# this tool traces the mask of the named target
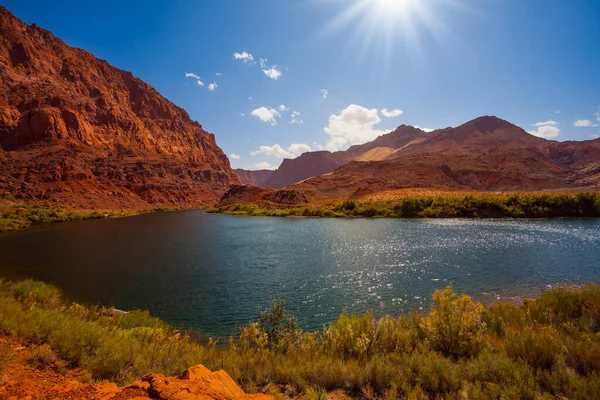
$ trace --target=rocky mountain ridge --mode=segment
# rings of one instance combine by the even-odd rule
[[[148,84],[96,57],[84,50],[70,47],[50,32],[33,24],[29,27],[0,5],[0,196],[11,196],[23,201],[49,203],[80,207],[137,208],[157,206],[210,204],[220,197],[231,183],[240,183],[236,173],[231,169],[228,158],[217,145],[214,135],[205,131],[199,123],[192,121],[186,111],[167,100]]]
[[[285,175],[291,179],[299,177],[297,169],[306,164],[311,165],[307,173],[321,172],[315,176],[285,186],[285,190],[311,202],[335,201],[341,199],[356,199],[392,190],[412,188],[431,188],[445,190],[474,191],[543,191],[600,190],[600,139],[578,142],[557,142],[533,136],[519,127],[494,116],[486,116],[477,118],[458,127],[425,132],[412,127],[402,126],[392,133],[381,136],[372,142],[350,148],[344,152],[331,153],[325,152],[306,153],[295,160],[285,160],[267,183],[273,183],[273,177]],[[257,198],[255,193],[245,194],[238,188],[234,197],[225,195],[230,204],[234,198],[238,204]],[[276,194],[269,193],[272,199]]]

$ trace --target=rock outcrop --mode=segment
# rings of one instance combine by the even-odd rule
[[[148,383],[147,389],[149,394],[153,398],[161,400],[206,400],[210,399],[215,400],[274,400],[273,396],[262,394],[246,394],[233,380],[224,370],[213,372],[201,365],[191,368],[183,374],[181,378],[168,378],[158,374],[149,374],[143,377],[140,386],[144,383]],[[137,383],[131,386],[138,386]]]
[[[240,183],[236,173],[231,169],[228,158],[217,145],[214,136],[204,130],[200,124],[191,120],[187,112],[167,100],[148,84],[84,50],[70,47],[51,33],[35,25],[28,26],[0,5],[0,195],[10,195],[25,201],[77,206],[110,208],[212,203],[223,194],[231,183]]]

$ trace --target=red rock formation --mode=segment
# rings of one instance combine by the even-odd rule
[[[272,170],[255,170],[235,169],[235,171],[238,175],[242,184],[260,186],[264,186],[268,180],[272,176],[273,172]]]
[[[184,373],[183,379],[172,378],[168,378],[158,374],[149,374],[143,377],[142,382],[149,383],[148,392],[153,398],[161,400],[268,400],[274,400],[273,396],[262,394],[245,394],[243,390],[238,386],[228,374],[223,370],[212,372],[201,365],[192,368]]]
[[[580,142],[555,142],[533,136],[516,126],[495,117],[481,117],[456,128],[448,128],[421,135],[393,152],[383,161],[352,162],[341,167],[330,174],[317,177],[289,186],[288,189],[304,193],[310,200],[352,198],[387,190],[409,188],[426,188],[495,191],[584,190],[600,190],[600,140]]]
[[[378,149],[398,149],[413,140],[425,132],[410,126],[402,125],[392,132],[381,136],[370,142],[360,145],[356,145],[351,147],[345,151],[331,152],[327,151],[307,152],[294,159],[284,159],[280,166],[265,183],[264,186],[272,188],[282,188],[309,178],[333,172],[337,168],[353,160],[372,161],[373,157],[378,158],[372,151]],[[361,155],[365,158],[360,159]]]
[[[183,110],[171,103],[146,83],[81,49],[70,47],[50,32],[33,25],[27,26],[0,5],[0,150],[0,196],[9,194],[29,202],[43,202],[77,206],[117,208],[122,207],[147,207],[151,205],[200,204],[212,203],[222,195],[231,183],[239,182],[226,156],[217,145],[214,135],[208,133]]]

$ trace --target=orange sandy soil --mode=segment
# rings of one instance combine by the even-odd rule
[[[35,358],[31,348],[26,347],[9,338],[0,336],[0,345],[7,349],[8,354],[1,354],[2,358],[7,356],[10,360],[4,371],[0,371],[0,400],[26,400],[49,399],[71,400],[92,399],[113,400],[150,398],[145,391],[135,388],[129,388],[121,390],[113,383],[86,384],[81,381],[85,378],[87,372],[77,369],[70,370],[63,367],[55,360],[49,359],[46,365],[36,365],[31,361]]]
[[[84,399],[95,400],[139,400],[144,399],[167,400],[275,400],[274,396],[263,394],[246,394],[225,371],[210,371],[202,365],[191,367],[179,377],[168,377],[158,374],[150,373],[138,380],[120,389],[115,383],[106,382],[94,383],[84,383],[90,380],[88,371],[78,369],[70,369],[54,355],[47,345],[27,347],[9,337],[0,334],[0,400],[80,400]],[[338,396],[333,398],[340,400],[343,398]]]

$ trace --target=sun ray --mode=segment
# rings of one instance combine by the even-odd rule
[[[458,41],[444,22],[443,16],[445,8],[452,7],[456,9],[464,9],[463,0],[345,0],[341,12],[332,19],[319,33],[318,37],[326,37],[344,32],[350,33],[348,43],[363,58],[373,59],[373,53],[383,58],[384,62],[388,67],[393,57],[394,52],[399,51],[411,58],[420,57],[422,36],[428,35],[446,51]]]

